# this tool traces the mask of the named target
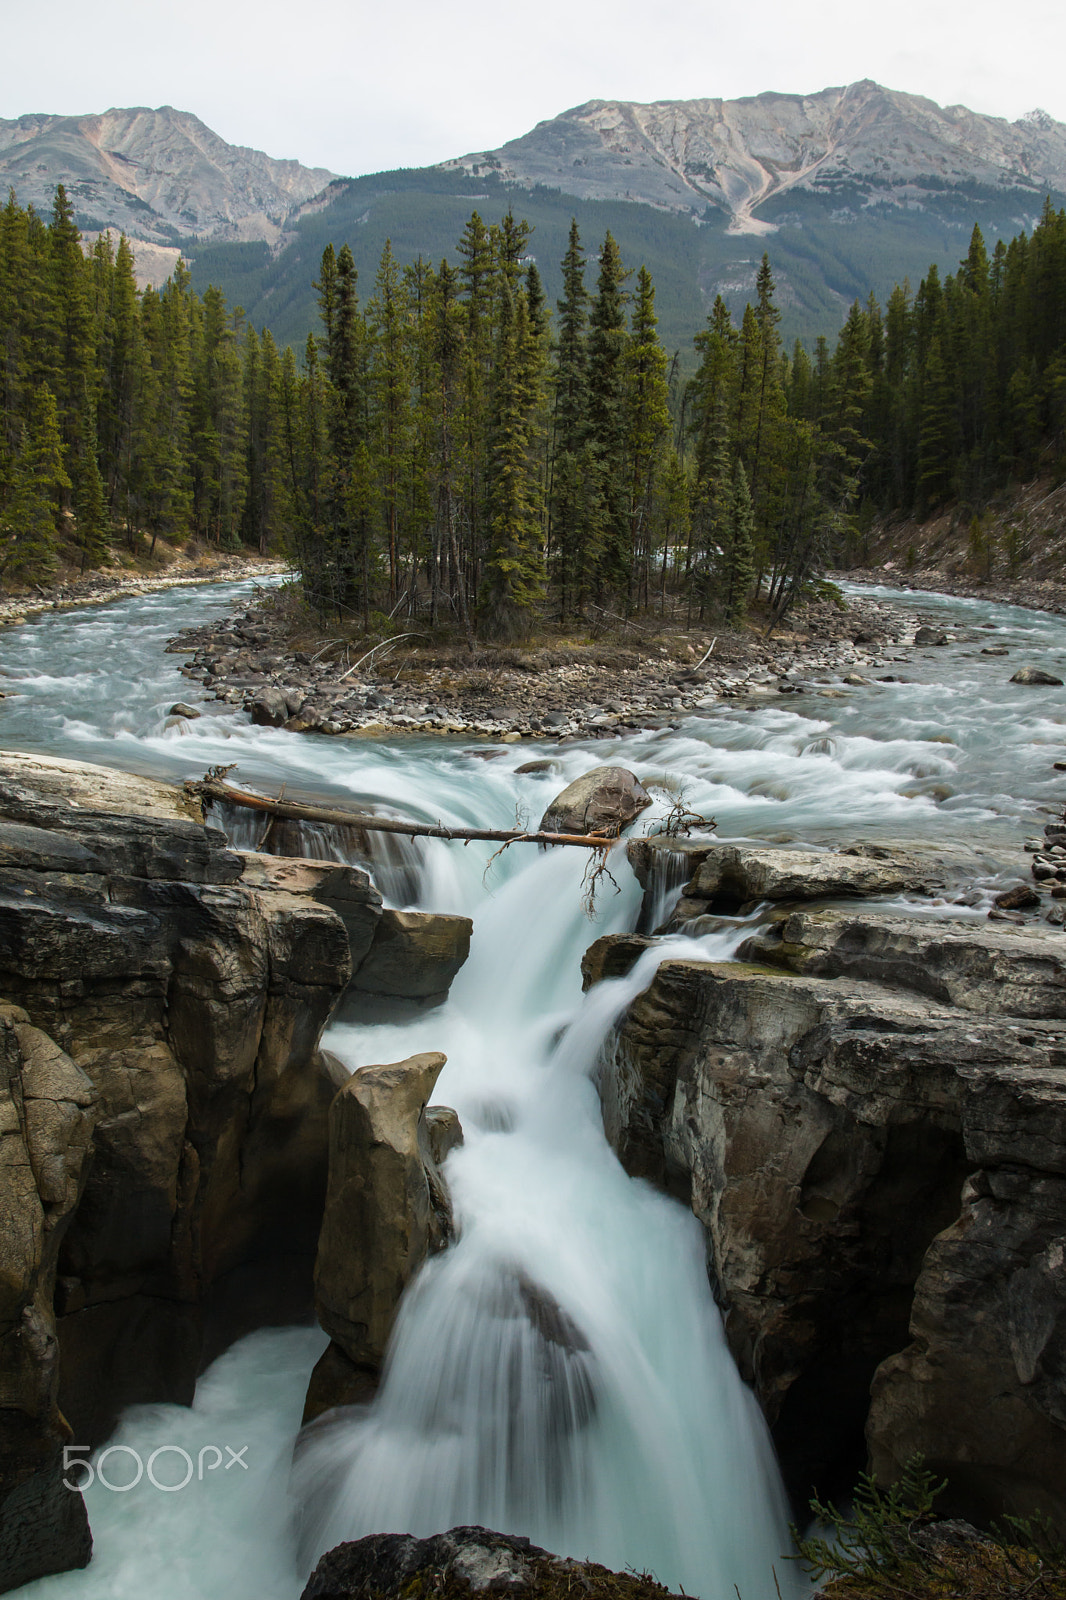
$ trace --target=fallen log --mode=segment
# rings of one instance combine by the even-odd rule
[[[486,841],[506,844],[522,842],[544,845],[568,845],[604,851],[616,842],[616,836],[601,834],[578,835],[538,831],[454,828],[382,817],[375,815],[261,796],[237,789],[214,778],[208,777],[203,780],[187,782],[184,789],[205,801],[217,801],[265,813],[288,820],[317,822],[401,835],[464,841]]]

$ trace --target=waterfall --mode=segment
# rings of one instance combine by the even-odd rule
[[[339,1541],[386,1529],[425,1535],[464,1522],[523,1533],[555,1552],[653,1571],[670,1586],[710,1596],[739,1588],[746,1600],[766,1600],[792,1583],[784,1505],[764,1422],[733,1366],[709,1287],[701,1229],[689,1212],[625,1174],[606,1143],[593,1075],[605,1035],[664,958],[724,959],[747,930],[667,942],[645,953],[629,977],[603,982],[583,999],[578,992],[578,959],[590,932],[581,910],[580,862],[561,850],[528,862],[479,910],[471,955],[445,1008],[406,1027],[332,1029],[328,1043],[354,1067],[435,1045],[450,1056],[434,1097],[457,1107],[467,1138],[446,1164],[459,1226],[458,1243],[423,1269],[402,1302],[379,1394],[372,1406],[321,1418],[300,1439],[294,1469],[303,1566]],[[609,926],[630,924],[636,907],[635,885],[610,909]]]
[[[579,957],[596,933],[635,927],[639,896],[627,868],[616,872],[623,894],[601,896],[597,925],[584,920],[576,852],[511,850],[490,865],[491,847],[401,843],[395,862],[354,852],[390,901],[473,915],[475,947],[445,1006],[407,1026],[334,1027],[327,1042],[355,1067],[439,1047],[450,1055],[437,1095],[460,1111],[467,1141],[447,1162],[462,1237],[415,1280],[400,1309],[384,1384],[373,1407],[303,1436],[293,1477],[304,1552],[366,1530],[428,1532],[460,1520],[496,1522],[561,1550],[645,1569],[692,1594],[774,1600],[772,1565],[784,1545],[783,1507],[764,1426],[728,1356],[696,1222],[684,1209],[624,1174],[605,1142],[593,1074],[604,1035],[671,945],[661,944],[629,975],[580,996]],[[921,597],[949,622],[991,623],[1018,663],[966,652],[914,652],[905,670],[842,697],[842,684],[748,709],[729,699],[677,726],[606,742],[471,751],[468,741],[332,739],[258,727],[181,678],[167,636],[248,594],[238,589],[171,591],[5,630],[4,744],[183,780],[235,762],[240,783],[463,825],[510,826],[517,806],[535,819],[564,784],[606,759],[682,786],[690,808],[717,817],[720,837],[815,841],[966,839],[988,855],[988,873],[1015,868],[1021,843],[1061,802],[1062,700],[1010,684],[1015,665],[1033,659],[1062,671],[1066,633],[1061,619],[1012,608]],[[248,1473],[216,1473],[184,1493],[89,1491],[96,1554],[91,1567],[31,1585],[32,1600],[219,1600],[296,1600],[307,1573],[297,1566],[285,1487],[306,1381],[322,1342],[310,1329],[258,1333],[226,1353],[199,1384],[195,1407],[154,1406],[131,1409],[115,1438],[148,1459],[155,1447],[250,1446]],[[678,886],[668,870],[652,885],[651,927],[668,918]],[[733,934],[684,942],[687,959],[727,955]],[[300,848],[353,860],[352,845],[305,831]],[[550,754],[560,770],[538,777],[517,772],[535,754]],[[202,718],[174,725],[169,705],[192,697]],[[257,818],[235,844],[262,847],[264,826]],[[777,1562],[782,1594],[797,1582],[794,1567]]]

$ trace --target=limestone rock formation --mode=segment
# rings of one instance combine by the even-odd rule
[[[105,1436],[122,1406],[135,1401],[188,1400],[202,1363],[248,1328],[308,1313],[326,1180],[328,1106],[338,1086],[317,1040],[351,973],[345,923],[327,905],[277,887],[242,885],[243,862],[217,830],[205,828],[180,790],[72,763],[0,756],[0,994],[12,1001],[22,1065],[9,1101],[3,1144],[11,1181],[35,1189],[14,1212],[24,1232],[7,1231],[0,1247],[0,1280],[11,1285],[0,1352],[0,1395],[15,1446],[0,1458],[0,1494],[8,1494],[20,1580],[80,1560],[86,1548],[69,1526],[79,1500],[56,1486],[54,1463],[62,1438],[90,1445]]]
[[[879,914],[873,907],[852,913],[829,908],[783,913],[739,948],[742,959],[787,967],[791,971],[830,977],[843,975],[899,986],[978,1015],[1066,1019],[1066,948],[1038,926],[1028,931],[983,923],[951,922]]]
[[[472,920],[460,915],[384,910],[371,947],[353,976],[351,990],[359,994],[431,1004],[438,1003],[445,998],[455,975],[467,959],[472,931]]]
[[[580,834],[602,832],[615,837],[652,803],[652,799],[632,772],[616,765],[593,768],[566,787],[553,801],[542,817],[539,826],[541,831]]]
[[[629,841],[626,854],[645,893],[641,932],[655,931],[652,911],[668,888],[683,890],[667,926],[694,929],[695,919],[708,915],[731,915],[762,902],[806,902],[829,898],[851,898],[903,894],[931,895],[970,880],[981,867],[981,855],[964,844],[909,844],[890,847],[856,845],[845,849],[813,850],[766,844],[731,845],[704,838],[676,839],[654,836]]]
[[[802,908],[778,917],[729,964],[666,961],[609,1041],[599,1078],[606,1128],[625,1165],[688,1201],[704,1225],[730,1345],[770,1418],[789,1482],[801,1504],[812,1485],[863,1464],[857,1449],[866,1427],[874,1468],[888,1476],[916,1449],[951,1479],[955,1508],[974,1516],[1043,1510],[1066,1528],[1066,1382],[1060,1350],[1066,1316],[1061,1264],[1066,1243],[1066,1015],[1061,934],[1047,928],[921,920],[875,909]],[[585,959],[590,979],[625,969],[647,940],[600,940]]]
[[[375,1386],[402,1291],[432,1250],[441,1248],[451,1236],[450,1203],[439,1165],[462,1136],[456,1115],[448,1108],[426,1108],[446,1057],[429,1052],[394,1064],[367,1066],[354,1073],[338,1093],[330,1109],[329,1181],[315,1272],[318,1320],[334,1341],[314,1371],[304,1421],[333,1405],[369,1397]]]
[[[318,1048],[321,1032],[357,969],[372,979],[349,1003],[365,1006],[385,995],[442,998],[469,945],[469,920],[387,912],[365,871],[335,863],[239,854],[180,789],[86,765],[0,752],[0,995],[13,1005],[0,1020],[0,1196],[11,1222],[0,1241],[0,1494],[14,1542],[0,1542],[0,1586],[85,1559],[89,1537],[79,1497],[57,1487],[55,1466],[71,1427],[80,1446],[101,1441],[130,1402],[189,1401],[201,1366],[250,1328],[309,1315],[327,1188],[332,1101],[351,1102],[348,1068]],[[438,1165],[461,1134],[453,1112],[421,1120],[422,1099],[407,1126],[397,1103],[394,1159],[407,1164],[408,1200],[383,1145],[367,1158],[382,1175],[366,1359],[375,1359],[404,1280],[451,1235],[450,1208]],[[354,1194],[368,1174],[347,1171]]]

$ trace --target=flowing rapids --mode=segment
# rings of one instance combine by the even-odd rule
[[[445,1006],[407,1025],[333,1026],[327,1043],[353,1067],[437,1048],[449,1055],[435,1098],[458,1109],[467,1140],[447,1161],[461,1237],[421,1273],[402,1304],[382,1390],[373,1406],[309,1430],[289,1471],[307,1375],[325,1340],[312,1330],[263,1331],[233,1348],[202,1378],[193,1409],[153,1405],[128,1412],[114,1441],[146,1459],[156,1448],[247,1447],[247,1471],[216,1472],[178,1492],[129,1481],[132,1455],[113,1454],[87,1497],[98,1551],[90,1569],[29,1585],[27,1596],[116,1600],[295,1600],[310,1564],[330,1544],[371,1531],[431,1532],[465,1521],[523,1533],[560,1552],[648,1570],[687,1593],[766,1600],[795,1586],[776,1471],[759,1411],[733,1368],[707,1282],[700,1229],[682,1207],[625,1176],[604,1141],[593,1072],[604,1036],[665,955],[724,959],[744,930],[658,945],[629,976],[580,995],[579,956],[595,935],[633,927],[640,897],[623,858],[615,868],[621,893],[601,892],[595,926],[583,916],[579,852],[511,849],[490,863],[491,846],[425,842],[382,850],[378,880],[389,901],[473,916],[473,950]],[[535,823],[554,793],[581,772],[610,760],[632,766],[657,793],[654,821],[682,788],[687,806],[717,818],[719,836],[819,841],[964,836],[976,849],[989,888],[1020,865],[1019,844],[1060,796],[1052,765],[1066,747],[1066,692],[1010,685],[1010,674],[1025,661],[1059,670],[1066,659],[1066,622],[978,602],[919,597],[949,628],[989,627],[969,643],[929,652],[887,649],[878,675],[910,678],[842,693],[838,679],[788,699],[725,704],[670,728],[588,745],[500,747],[485,762],[470,741],[330,739],[251,727],[244,715],[206,701],[198,722],[167,719],[171,702],[203,699],[161,647],[173,632],[242,595],[234,588],[140,597],[96,612],[66,613],[4,634],[0,744],[181,778],[235,761],[244,783],[381,806],[457,826]],[[306,830],[308,853],[336,848],[326,833]],[[552,759],[547,774],[516,773],[533,754]],[[262,824],[249,818],[237,843],[254,846]],[[1010,658],[981,657],[981,643],[1007,644]]]

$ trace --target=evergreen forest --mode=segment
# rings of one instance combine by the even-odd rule
[[[181,262],[163,289],[138,291],[129,241],[103,235],[86,254],[61,187],[48,220],[10,198],[0,217],[0,584],[45,582],[63,563],[96,567],[114,542],[148,555],[158,539],[283,554],[295,563],[313,608],[368,627],[414,619],[485,638],[520,638],[541,618],[619,617],[680,604],[686,614],[740,624],[755,596],[779,617],[826,564],[848,560],[864,527],[880,514],[927,514],[950,502],[975,516],[1005,486],[1066,467],[1066,214],[1047,205],[1037,227],[988,253],[977,228],[956,274],[895,287],[886,304],[855,302],[837,339],[783,351],[771,263],[764,255],[739,327],[719,296],[689,352],[667,352],[659,339],[651,274],[624,261],[610,232],[589,251],[572,224],[556,306],[548,307],[524,222],[509,214],[489,225],[475,211],[456,243],[453,260],[399,262],[386,242],[373,283],[359,284],[350,248],[326,246],[315,285],[320,321],[299,353],[257,330],[213,287],[197,295]]]

